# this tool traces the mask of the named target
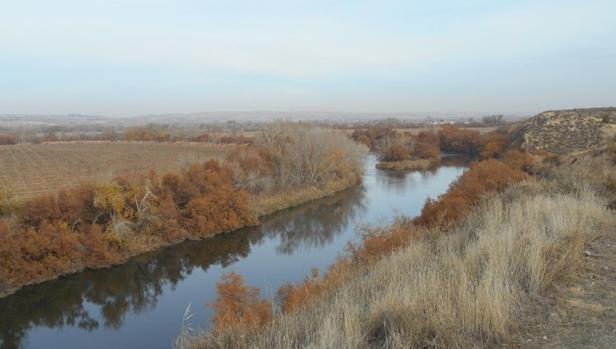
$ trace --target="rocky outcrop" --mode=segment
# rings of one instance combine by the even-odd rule
[[[604,143],[608,137],[616,132],[616,108],[592,108],[590,109],[578,109],[543,112],[522,123],[513,126],[511,132],[514,136],[514,143],[528,150],[546,150],[553,153],[560,154],[569,153],[588,149]]]

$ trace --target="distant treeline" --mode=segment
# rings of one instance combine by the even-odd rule
[[[201,142],[225,144],[250,144],[254,141],[254,137],[247,136],[241,132],[233,131],[233,132],[214,130],[209,131],[203,130],[196,130],[187,131],[179,129],[174,129],[158,125],[141,126],[130,127],[123,129],[108,128],[100,131],[86,132],[72,131],[46,131],[42,132],[28,131],[0,131],[0,145],[12,145],[20,143],[24,143],[37,144],[45,142],[97,141],[132,141],[155,142]]]
[[[425,159],[435,161],[439,160],[442,152],[449,153],[462,154],[472,157],[490,158],[498,156],[504,151],[508,141],[506,133],[501,131],[495,131],[483,133],[473,129],[462,128],[451,125],[444,125],[436,129],[421,131],[417,134],[385,127],[373,127],[355,130],[351,135],[353,139],[368,146],[371,150],[378,153],[381,161],[392,162],[419,159]]]
[[[179,125],[164,123],[153,123],[131,126],[120,123],[116,125],[110,124],[96,124],[86,125],[80,124],[44,125],[12,126],[8,123],[0,124],[0,145],[8,145],[20,143],[30,143],[35,144],[43,142],[72,141],[133,141],[166,142],[180,141],[187,142],[206,142],[226,144],[248,144],[253,141],[253,137],[248,136],[268,124],[257,122],[243,122],[227,121],[229,122],[183,124]],[[462,127],[490,127],[499,126],[505,123],[502,115],[485,116],[478,120],[435,121],[435,122],[392,119],[373,121],[317,121],[313,123],[324,128],[345,129],[375,129],[379,128],[398,129],[408,129],[432,127],[444,125],[452,125]]]

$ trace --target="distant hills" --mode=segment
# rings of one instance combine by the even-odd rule
[[[478,121],[484,116],[494,114],[489,112],[409,112],[405,113],[383,112],[336,112],[314,111],[225,111],[217,112],[175,113],[153,114],[125,117],[110,117],[97,115],[67,114],[34,115],[22,114],[0,114],[0,126],[40,126],[98,124],[104,124],[122,126],[140,125],[153,123],[164,124],[184,125],[206,123],[247,122],[263,122],[282,119],[291,120],[338,122],[369,121],[391,119],[410,121],[431,121],[444,119],[449,120],[465,120],[474,119]],[[508,114],[507,119],[515,119],[525,116],[524,114]]]

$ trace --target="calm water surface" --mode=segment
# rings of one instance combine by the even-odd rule
[[[427,196],[434,197],[445,191],[450,183],[460,175],[465,167],[465,161],[450,161],[434,171],[405,173],[381,171],[374,168],[374,156],[366,160],[366,171],[363,184],[332,197],[282,212],[264,220],[261,226],[198,242],[189,242],[140,256],[123,265],[104,270],[91,270],[23,289],[15,295],[0,300],[0,347],[7,348],[169,348],[180,327],[183,314],[188,304],[193,306],[192,328],[206,328],[213,312],[204,304],[216,297],[215,286],[223,273],[233,271],[243,275],[248,284],[260,287],[263,296],[272,296],[280,285],[289,281],[301,281],[313,266],[324,270],[342,252],[350,241],[360,240],[359,226],[387,224],[400,215],[413,216],[419,213]]]

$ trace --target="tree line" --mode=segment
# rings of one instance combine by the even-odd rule
[[[437,162],[443,153],[449,153],[462,154],[471,157],[492,158],[500,155],[505,150],[508,140],[504,132],[494,131],[483,134],[476,130],[466,129],[451,125],[443,125],[437,130],[427,130],[414,134],[394,130],[390,128],[376,127],[354,131],[350,136],[356,141],[364,144],[379,155],[379,160],[390,162],[420,159],[425,159]]]

